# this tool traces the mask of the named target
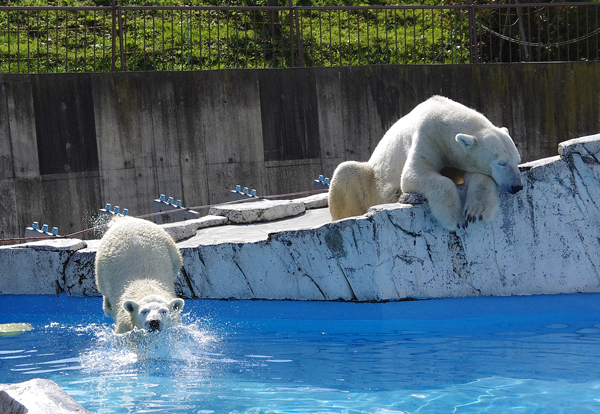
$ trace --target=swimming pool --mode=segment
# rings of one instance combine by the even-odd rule
[[[0,296],[0,323],[28,322],[35,329],[13,337],[0,337],[0,383],[15,383],[38,377],[54,380],[87,409],[99,413],[449,413],[513,412],[534,413],[600,413],[600,293],[550,296],[469,298],[369,304],[328,302],[230,301],[186,300],[184,325],[159,334],[136,332],[116,336],[110,319],[103,317],[101,299],[36,296]]]

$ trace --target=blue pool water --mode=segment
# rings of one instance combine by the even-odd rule
[[[600,294],[569,295],[496,298],[469,298],[371,304],[316,302],[218,301],[186,301],[183,325],[159,334],[139,332],[114,335],[112,320],[103,317],[101,299],[34,296],[0,296],[0,323],[28,322],[35,329],[13,337],[0,337],[0,383],[17,383],[41,376],[55,381],[87,409],[99,413],[497,413],[600,413]]]

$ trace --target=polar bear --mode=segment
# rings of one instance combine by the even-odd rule
[[[451,230],[465,227],[478,219],[487,222],[495,216],[498,208],[498,187],[505,192],[515,194],[523,188],[519,170],[520,156],[506,128],[496,127],[484,116],[476,111],[444,97],[434,96],[416,107],[408,114],[396,122],[385,134],[367,162],[346,161],[340,164],[333,175],[329,193],[329,208],[333,220],[364,214],[372,205],[397,202],[401,193],[420,193],[427,199],[432,214],[442,225]],[[464,183],[467,188],[466,199],[463,206],[456,185]]]
[[[156,224],[146,220],[129,217],[119,217],[110,222],[108,230],[102,239],[95,258],[95,277],[98,288],[103,297],[103,307],[105,315],[114,318],[116,322],[115,333],[122,333],[137,328],[152,331],[159,331],[173,324],[181,322],[180,313],[184,305],[184,300],[175,297],[174,280],[182,266],[182,257],[172,238]]]

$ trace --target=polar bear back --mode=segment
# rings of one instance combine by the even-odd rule
[[[455,136],[459,133],[470,133],[474,135],[480,135],[480,131],[498,129],[485,116],[474,110],[442,96],[435,96],[418,105],[408,114],[400,119],[387,131],[378,144],[369,160],[369,164],[373,167],[377,175],[386,174],[390,176],[399,177],[410,153],[411,149],[415,150],[418,141],[419,150],[424,151],[424,146],[428,146],[427,151],[430,162],[437,162],[430,157],[435,154],[440,154],[439,162],[443,163],[448,158],[454,159],[463,157],[455,143]]]
[[[96,282],[100,292],[115,305],[132,280],[151,279],[160,283],[174,295],[174,281],[182,265],[181,256],[172,238],[155,224],[148,221],[126,217],[121,217],[114,221],[105,235],[96,255]]]

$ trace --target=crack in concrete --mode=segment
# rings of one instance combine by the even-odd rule
[[[582,144],[582,146],[585,152],[585,154],[583,154],[580,152],[574,152],[571,154],[570,155],[571,157],[576,154],[580,156],[581,157],[589,156],[590,157],[598,164],[600,164],[600,160],[595,156],[595,154],[588,149],[585,144]]]
[[[255,293],[252,287],[248,278],[245,274],[241,267],[239,265],[235,260],[232,260],[232,261],[236,266],[242,275],[251,293],[254,298],[257,298]]]
[[[578,190],[577,192],[576,203],[582,214],[584,213],[583,208],[579,204],[578,199],[585,208],[585,213],[588,213],[588,215],[592,215],[590,211],[590,207],[594,208],[596,214],[593,214],[597,217],[600,217],[598,206],[594,202],[594,197],[591,196],[591,191],[579,168],[575,164],[575,160],[573,160],[573,169],[572,171],[574,186]],[[589,168],[581,157],[579,157],[579,162],[582,167]],[[590,203],[586,202],[583,196],[585,195],[592,202]],[[594,176],[592,171],[592,176]]]
[[[496,243],[496,239],[494,226],[492,224],[491,228],[492,232],[492,240],[494,252],[493,256],[495,265],[496,265],[497,270],[500,277],[499,278],[503,286],[506,286],[506,276],[503,271],[502,271],[498,261],[498,251]]]
[[[468,262],[466,258],[465,250],[463,244],[458,236],[455,232],[450,232],[448,240],[448,250],[452,253],[452,259],[453,271],[455,275],[462,279],[464,274],[464,278],[470,275],[470,271]]]
[[[571,187],[567,186],[556,174],[556,181],[558,181],[562,187],[566,189],[569,194],[575,201],[576,206],[583,215],[587,210],[587,204],[583,199],[581,189],[584,188],[589,198],[589,191],[586,183],[578,168],[577,163],[574,156],[577,155],[579,163],[584,164],[580,153],[574,154],[566,161],[571,178]]]
[[[202,257],[202,255],[200,249],[198,249],[197,252],[198,259],[202,264],[205,270],[208,267]],[[213,288],[212,282],[211,281],[208,275],[207,274],[205,278],[207,285],[208,283],[209,287]]]
[[[344,278],[345,279],[351,294],[351,300],[353,301],[357,301],[357,297],[353,289],[349,279],[345,272],[343,268],[338,261],[337,264]]]
[[[412,232],[411,232],[405,229],[393,222],[390,216],[389,212],[386,211],[386,216],[391,225],[396,228],[403,232],[405,234],[415,238],[420,237],[424,237],[422,236],[424,235]]]
[[[591,265],[594,269],[594,273],[596,277],[598,280],[598,285],[596,286],[600,286],[600,274],[596,265],[593,260],[588,251],[588,247],[582,234],[579,227],[577,227],[577,234],[580,238],[584,253],[586,256]],[[598,242],[599,247],[600,245],[600,237],[597,238]],[[595,249],[598,249],[598,246],[596,246]]]
[[[62,263],[61,280],[56,280],[56,290],[57,298],[62,292],[67,293],[70,297],[70,290],[74,285],[68,287],[67,284],[66,274],[68,265],[75,254],[77,250],[67,250],[62,252],[59,252],[59,256]],[[66,253],[67,257],[66,260],[62,261],[62,255]],[[79,275],[80,284],[82,284],[81,281],[82,274]],[[62,286],[60,285],[62,281]]]
[[[424,238],[425,242],[425,244],[429,259],[432,265],[434,264],[432,254],[431,247],[429,243],[426,238]]]
[[[272,239],[276,241],[289,248],[284,250],[289,252],[289,256],[292,262],[299,266],[297,270],[303,276],[309,279],[317,289],[322,296],[324,300],[329,299],[325,293],[313,278],[304,270],[299,265],[300,261],[299,258],[296,258],[294,253],[295,251],[290,248],[292,244],[291,240],[278,237]],[[283,258],[278,256],[280,261],[287,270],[288,274],[293,275],[297,272],[291,268],[287,260],[283,260]]]
[[[76,259],[72,259],[76,252],[73,252],[68,261],[69,264],[73,260],[72,268],[81,270],[76,274],[74,274],[78,280],[70,285],[67,286],[66,271],[68,264],[65,264],[64,269],[64,276],[65,292],[70,295],[72,295],[72,289],[77,286],[81,287],[81,292],[82,296],[90,296],[86,290],[83,286],[86,281],[88,281],[88,275],[91,275],[91,279],[94,286],[96,286],[96,290],[98,290],[95,281],[95,265],[93,259],[90,266],[86,263],[82,264],[82,260]],[[91,270],[88,269],[91,267]]]
[[[305,272],[302,272],[303,276],[307,277],[315,286],[318,290],[322,296],[324,300],[327,300],[328,298],[321,288],[311,276]]]
[[[199,299],[199,297],[196,293],[193,287],[191,280],[184,267],[182,266],[181,270],[181,274],[183,277],[187,285],[190,292],[191,298],[192,299]]]

